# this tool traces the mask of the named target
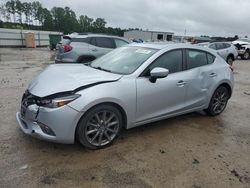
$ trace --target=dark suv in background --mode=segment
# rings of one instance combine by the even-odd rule
[[[125,45],[131,43],[126,39],[121,37],[99,34],[70,34],[72,35],[67,35],[63,37],[63,39],[57,46],[57,50],[55,58],[55,63],[87,63],[109,52],[115,48],[117,48]]]

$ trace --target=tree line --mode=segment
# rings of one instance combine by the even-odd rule
[[[39,1],[29,2],[23,2],[23,3],[19,0],[10,0],[0,6],[0,27],[5,28],[17,28],[28,29],[41,30],[58,31],[68,34],[74,32],[80,32],[78,33],[87,32],[102,33],[106,33],[123,36],[124,29],[118,28],[106,27],[107,22],[102,18],[98,18],[94,19],[89,17],[86,15],[80,15],[78,18],[76,14],[70,7],[54,7],[50,10],[43,7]]]

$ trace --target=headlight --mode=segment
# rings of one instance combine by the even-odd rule
[[[39,101],[39,106],[41,106],[49,108],[56,108],[61,107],[71,102],[81,96],[82,95],[76,94],[72,95],[63,97],[60,97],[52,99],[43,99]]]

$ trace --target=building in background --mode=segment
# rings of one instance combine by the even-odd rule
[[[124,37],[130,40],[142,40],[148,42],[165,41],[172,41],[173,39],[174,33],[172,32],[168,32],[154,31],[136,30],[132,30],[124,32]]]
[[[0,47],[32,47],[30,46],[42,47],[49,46],[49,35],[53,35],[51,34],[57,35],[61,35],[64,33],[53,31],[47,31],[31,30],[11,29],[0,28]],[[31,41],[32,45],[27,45],[27,34],[29,33],[33,33],[33,40]]]

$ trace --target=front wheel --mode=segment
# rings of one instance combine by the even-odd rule
[[[121,131],[123,122],[121,112],[115,107],[111,105],[101,105],[93,108],[84,115],[80,121],[77,128],[77,136],[80,143],[84,146],[90,149],[100,149],[108,146],[112,144],[115,139],[117,138]]]
[[[248,51],[246,51],[242,57],[242,59],[247,60],[248,60],[250,56],[250,52]]]
[[[227,103],[229,99],[229,92],[227,88],[223,86],[220,86],[220,87],[216,89],[211,99],[209,106],[205,111],[206,111],[208,115],[214,116],[218,115],[222,113],[226,107]]]

